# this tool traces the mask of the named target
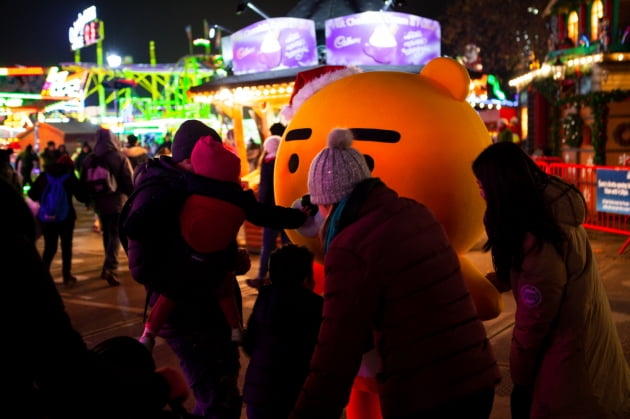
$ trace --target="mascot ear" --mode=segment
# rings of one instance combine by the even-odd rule
[[[450,58],[440,57],[432,60],[421,70],[420,75],[429,79],[434,83],[447,90],[450,95],[456,100],[460,101],[464,101],[469,94],[470,82],[470,77],[466,68],[455,60]]]

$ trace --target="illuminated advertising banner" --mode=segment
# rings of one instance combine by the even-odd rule
[[[308,19],[292,18],[271,18],[253,24],[231,35],[232,49],[232,65],[234,74],[240,74],[260,72],[289,68],[317,65],[318,62],[314,21]]]
[[[73,51],[92,45],[104,39],[103,23],[97,19],[96,6],[92,6],[80,13],[69,29],[69,39],[71,47]]]
[[[49,72],[42,88],[41,97],[45,99],[49,98],[62,99],[73,99],[84,100],[85,96],[84,89],[88,74],[88,71],[82,71],[71,74],[67,71],[61,71],[56,67],[52,67]]]
[[[439,22],[429,19],[409,14],[394,12],[380,12],[372,11],[325,20],[326,62],[330,65],[423,65],[432,59],[441,56],[441,30]]]

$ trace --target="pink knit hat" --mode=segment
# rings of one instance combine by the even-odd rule
[[[217,180],[233,182],[240,184],[240,170],[241,172],[240,158],[235,154],[226,148],[222,143],[218,142],[211,136],[200,137],[196,143],[191,154],[191,162],[194,172],[200,175]]]

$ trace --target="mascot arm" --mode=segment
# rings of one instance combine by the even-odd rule
[[[460,263],[463,276],[470,293],[479,316],[482,321],[490,320],[496,318],[500,314],[503,309],[503,300],[501,294],[495,287],[475,266],[471,261],[464,256],[459,255]]]
[[[295,229],[302,226],[306,222],[307,214],[300,209],[291,208],[275,205],[271,205],[259,202],[250,190],[245,192],[243,206],[245,210],[247,220],[255,225],[263,227],[267,227],[275,229]]]

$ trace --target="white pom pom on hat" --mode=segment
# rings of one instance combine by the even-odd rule
[[[328,139],[328,147],[336,149],[346,149],[352,146],[353,138],[353,134],[351,130],[337,128],[332,130],[329,134]]]
[[[350,130],[338,128],[330,132],[328,138],[328,146],[317,154],[310,165],[308,179],[308,187],[311,200],[314,204],[323,205],[338,203],[352,192],[357,184],[366,179],[371,177],[371,173],[364,156],[356,149],[352,147],[353,135]]]

